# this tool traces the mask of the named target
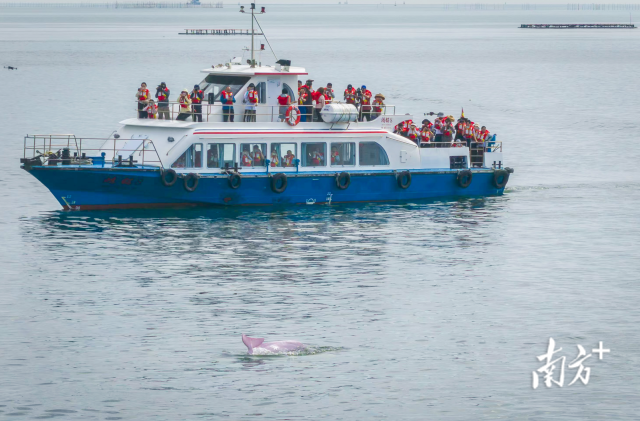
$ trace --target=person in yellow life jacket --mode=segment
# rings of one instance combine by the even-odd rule
[[[336,147],[332,147],[331,154],[331,165],[339,165],[341,164],[340,160],[340,156],[338,151]]]
[[[418,129],[416,124],[412,122],[409,127],[408,134],[408,138],[418,144],[419,144],[419,140],[420,132]]]
[[[382,114],[385,105],[384,103],[385,97],[383,94],[379,93],[380,94],[376,94],[372,103],[373,107],[372,118],[372,120],[374,120]]]
[[[264,166],[264,156],[258,145],[254,145],[253,148],[252,154],[253,164],[255,166]]]
[[[304,105],[307,101],[307,100],[310,95],[309,91],[307,90],[306,85],[302,86],[299,92],[299,99],[298,99],[300,114],[301,117],[300,122],[306,122],[307,120],[307,115],[308,111],[306,106]]]
[[[144,81],[136,93],[136,97],[138,101],[138,118],[148,118],[148,113],[143,110],[147,106],[150,95],[148,88],[147,90],[147,85]]]
[[[241,162],[241,166],[246,167],[251,167],[252,165],[252,159],[248,151],[246,150],[245,149],[242,153]]]
[[[179,103],[179,113],[176,120],[185,121],[191,113],[191,100],[187,89],[183,89],[180,96],[178,101]]]
[[[293,160],[295,159],[295,155],[293,154],[291,150],[287,150],[287,154],[284,156],[283,165],[285,167],[292,167],[293,165]]]
[[[256,113],[257,105],[259,101],[259,97],[258,93],[255,89],[255,85],[252,83],[250,83],[246,92],[244,96],[243,103],[248,104],[245,106],[244,119],[245,122],[256,122]]]
[[[162,83],[156,88],[156,92],[155,97],[157,98],[159,115],[158,114],[158,118],[161,119],[170,120],[171,118],[169,107],[169,101],[170,91],[164,82],[160,82]]]
[[[193,105],[192,106],[193,110],[192,119],[194,121],[202,122],[202,104],[204,97],[204,93],[200,89],[199,85],[194,85],[194,89],[191,91],[190,96]]]
[[[158,108],[153,99],[150,99],[148,105],[143,109],[147,114],[147,118],[151,119],[155,119],[157,118],[157,114]]]
[[[273,150],[271,154],[271,159],[270,166],[273,167],[278,167],[279,165],[279,161],[278,154],[276,150]]]
[[[350,83],[345,90],[344,93],[344,99],[347,104],[350,104],[355,105],[356,103],[356,90]]]

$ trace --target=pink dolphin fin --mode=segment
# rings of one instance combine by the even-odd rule
[[[253,355],[256,350],[258,354],[269,353],[283,353],[303,350],[307,347],[298,341],[281,341],[265,343],[263,338],[252,338],[243,334],[242,339],[243,343],[247,346],[249,355]]]
[[[243,334],[242,335],[242,340],[243,342],[247,347],[250,355],[253,351],[253,348],[257,348],[258,347],[264,342],[264,338],[252,338]]]

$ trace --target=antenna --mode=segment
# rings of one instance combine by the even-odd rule
[[[252,23],[251,32],[251,68],[255,68],[256,64],[254,48],[254,38],[255,34],[254,27],[255,14],[262,14],[266,13],[265,7],[261,7],[261,11],[258,13],[254,12],[256,7],[254,3],[250,3],[251,17],[252,15],[251,21],[252,19],[251,25]],[[244,6],[240,6],[240,12],[245,14]]]

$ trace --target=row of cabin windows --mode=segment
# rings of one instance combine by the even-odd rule
[[[271,167],[295,167],[297,158],[301,167],[325,167],[328,161],[331,166],[355,166],[356,158],[356,142],[331,142],[330,147],[331,151],[327,158],[327,142],[305,142],[300,145],[300,158],[298,158],[298,145],[294,143],[271,143],[269,155],[267,152],[267,143],[240,143],[239,161],[236,161],[236,143],[197,143],[190,146],[170,167],[175,168],[203,168],[203,145],[206,146],[206,159],[205,164],[207,168],[215,168],[234,167],[237,162],[240,167],[265,167],[267,158]],[[389,160],[385,150],[376,142],[359,142],[359,166],[370,166],[389,165]]]

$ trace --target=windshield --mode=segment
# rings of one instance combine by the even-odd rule
[[[234,97],[238,92],[250,79],[250,77],[240,76],[214,75],[210,73],[201,84],[201,88],[205,95],[205,97],[209,99],[209,103],[219,100],[220,93],[228,86],[230,86]],[[211,100],[209,94],[213,93],[213,97]]]

